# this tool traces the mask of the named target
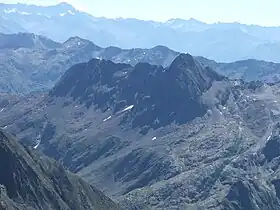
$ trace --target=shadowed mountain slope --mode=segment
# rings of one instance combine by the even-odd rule
[[[61,166],[48,158],[42,157],[36,154],[30,149],[19,144],[13,137],[2,130],[0,130],[0,187],[0,201],[1,199],[0,209],[12,210],[13,209],[65,209],[82,209],[95,210],[121,209],[102,193],[88,184],[84,181],[75,175],[65,171]]]

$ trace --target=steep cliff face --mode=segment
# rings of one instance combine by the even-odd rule
[[[119,207],[102,193],[88,184],[77,176],[66,171],[54,161],[44,157],[39,156],[29,149],[21,145],[11,136],[0,129],[0,184],[1,188],[0,195],[0,209],[4,209],[8,210],[13,209],[70,209],[97,209],[106,209],[119,209]]]

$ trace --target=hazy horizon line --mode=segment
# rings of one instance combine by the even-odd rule
[[[276,28],[280,27],[280,25],[266,25],[250,23],[244,23],[237,21],[220,21],[222,20],[212,22],[208,22],[203,20],[199,20],[198,18],[192,17],[188,19],[177,17],[169,18],[165,20],[161,20],[143,19],[135,17],[126,17],[122,16],[112,17],[100,16],[96,16],[93,14],[89,12],[82,9],[80,9],[71,4],[67,2],[62,2],[54,4],[43,4],[45,5],[25,2],[18,2],[16,3],[0,3],[0,4],[7,5],[24,5],[42,7],[55,7],[61,5],[68,5],[72,7],[77,11],[85,13],[95,18],[114,19],[114,20],[123,19],[127,20],[132,19],[149,22],[161,23],[165,23],[176,20],[189,21],[196,21],[200,23],[208,25],[225,24],[236,24],[250,26],[257,26],[267,28]]]

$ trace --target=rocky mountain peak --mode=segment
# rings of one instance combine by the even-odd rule
[[[76,50],[82,48],[87,48],[87,49],[92,51],[96,50],[100,50],[101,48],[93,43],[94,42],[88,41],[90,40],[83,39],[79,37],[75,36],[76,37],[71,37],[66,41],[63,43],[63,47],[64,46],[67,48],[75,49]]]
[[[192,90],[193,94],[191,95],[195,96],[199,95],[211,86],[212,82],[215,80],[219,81],[223,79],[224,77],[220,75],[211,69],[209,68],[204,68],[198,61],[194,59],[194,57],[189,54],[184,54],[182,53],[174,60],[167,71],[169,72],[169,76],[175,77],[178,82],[182,85],[188,87],[189,90],[193,89]]]
[[[162,45],[158,45],[150,49],[156,51],[160,51],[161,53],[166,54],[172,52],[172,53],[175,51],[173,51],[167,47]]]
[[[185,68],[185,66],[190,68],[195,66],[196,64],[195,59],[190,54],[180,53],[175,59],[171,65],[171,66],[175,66],[179,67],[184,66]]]
[[[110,108],[114,113],[133,105],[133,111],[130,116],[126,118],[126,122],[131,122],[133,127],[138,127],[157,128],[172,122],[184,123],[206,113],[206,107],[201,102],[200,97],[211,85],[213,81],[220,80],[224,78],[213,71],[203,68],[190,54],[180,54],[174,61],[170,67],[164,68],[160,66],[151,65],[147,63],[138,63],[135,67],[125,64],[116,64],[110,61],[94,59],[87,63],[78,64],[67,71],[60,81],[50,93],[54,97],[68,95],[85,104],[89,107],[93,105],[98,108],[104,111]]]
[[[75,10],[75,8],[70,4],[66,2],[62,2],[58,4],[57,3],[57,7],[59,7],[65,9]]]

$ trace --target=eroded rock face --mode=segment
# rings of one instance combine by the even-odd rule
[[[268,209],[273,210],[278,208],[279,204],[279,202],[272,190],[273,189],[267,189],[264,185],[263,187],[262,183],[255,180],[241,181],[240,179],[240,181],[233,183],[224,201],[223,202],[222,208],[226,209],[239,210],[243,210]]]
[[[137,64],[135,67],[123,64],[115,64],[110,61],[100,60],[94,59],[87,63],[77,65],[71,68],[62,78],[50,93],[52,97],[72,97],[74,100],[78,99],[81,103],[85,103],[88,107],[93,105],[104,110],[111,108],[115,113],[133,105],[132,114],[128,117],[132,122],[133,127],[142,127],[146,126],[156,128],[172,123],[170,122],[184,123],[198,117],[202,116],[206,113],[207,109],[200,100],[202,93],[209,89],[214,81],[219,81],[224,78],[212,70],[203,68],[191,55],[186,54],[182,54],[174,60],[170,67],[164,68],[142,63]]]
[[[0,208],[3,209],[73,209],[119,209],[119,207],[108,198],[100,192],[75,175],[65,171],[63,168],[54,161],[44,157],[41,157],[29,149],[21,145],[8,134],[1,130],[0,131],[0,171],[1,169],[0,178],[1,189],[0,194]]]

